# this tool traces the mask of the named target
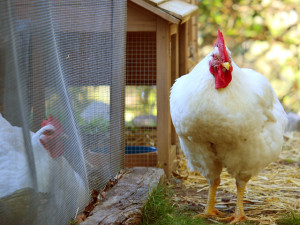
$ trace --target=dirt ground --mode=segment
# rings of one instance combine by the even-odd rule
[[[246,215],[256,224],[269,225],[277,224],[275,221],[285,213],[291,210],[300,212],[300,133],[295,132],[286,135],[283,150],[278,160],[267,167],[257,176],[252,178],[249,182],[246,188],[244,206]],[[201,213],[204,209],[207,201],[208,187],[207,181],[202,177],[200,173],[194,172],[189,172],[186,166],[186,161],[184,155],[180,154],[177,170],[174,172],[173,177],[170,181],[169,185],[174,191],[173,202],[197,213]],[[236,191],[235,180],[224,170],[221,177],[221,183],[217,191],[216,204],[216,208],[230,216],[234,212],[236,201]]]

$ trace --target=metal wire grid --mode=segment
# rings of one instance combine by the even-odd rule
[[[125,119],[126,123],[125,140],[126,147],[125,156],[125,167],[142,166],[156,166],[157,162],[156,137],[156,121],[157,111],[156,88],[156,32],[127,32],[126,51],[126,100]]]
[[[0,168],[3,176],[0,185],[0,224],[65,224],[89,202],[89,189],[101,189],[108,179],[115,175],[123,165],[124,149],[123,133],[124,93],[124,33],[126,17],[126,1],[108,1],[76,1],[1,1],[0,6],[0,82],[0,111],[4,118],[0,119],[1,125],[9,123],[6,130],[0,128],[0,132],[4,132],[6,139],[0,138],[0,157],[6,157]],[[42,147],[37,150],[32,132],[38,132],[41,127],[41,122],[50,115],[59,120],[68,139],[58,147],[54,143],[50,144],[64,153],[55,159],[49,156],[41,158]],[[2,194],[5,190],[10,190],[7,195]],[[17,181],[26,179],[26,184]],[[9,154],[4,153],[7,149]]]

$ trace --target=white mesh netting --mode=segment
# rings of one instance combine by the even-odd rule
[[[88,204],[91,190],[103,188],[108,179],[113,178],[124,165],[124,130],[125,58],[126,0],[81,1],[77,0],[27,1],[15,1],[5,0],[0,2],[0,162],[0,224],[12,225],[19,224],[49,224],[54,225],[65,224]]]

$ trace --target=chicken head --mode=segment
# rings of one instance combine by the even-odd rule
[[[216,51],[212,54],[212,58],[209,62],[209,68],[211,73],[215,78],[215,87],[216,89],[223,88],[227,87],[231,81],[232,79],[232,75],[231,73],[233,69],[231,62],[231,59],[226,48],[222,32],[219,29],[218,34],[218,36],[216,41],[215,46],[218,50]]]

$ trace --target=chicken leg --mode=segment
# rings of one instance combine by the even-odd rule
[[[237,184],[237,200],[235,212],[231,217],[228,217],[220,219],[222,221],[231,221],[230,224],[235,224],[239,222],[245,221],[247,218],[245,215],[243,206],[244,190],[245,192],[246,183],[244,183],[241,185]]]
[[[235,224],[239,222],[245,221],[246,219],[246,218],[243,205],[244,191],[245,191],[246,183],[242,185],[237,184],[237,200],[235,212],[230,218],[231,222],[230,224]]]
[[[209,189],[207,205],[203,213],[196,215],[196,218],[203,217],[201,218],[214,217],[220,217],[224,216],[224,214],[215,208],[215,199],[217,187],[219,186],[220,182],[220,178],[219,178],[215,180],[212,185],[210,185]]]

